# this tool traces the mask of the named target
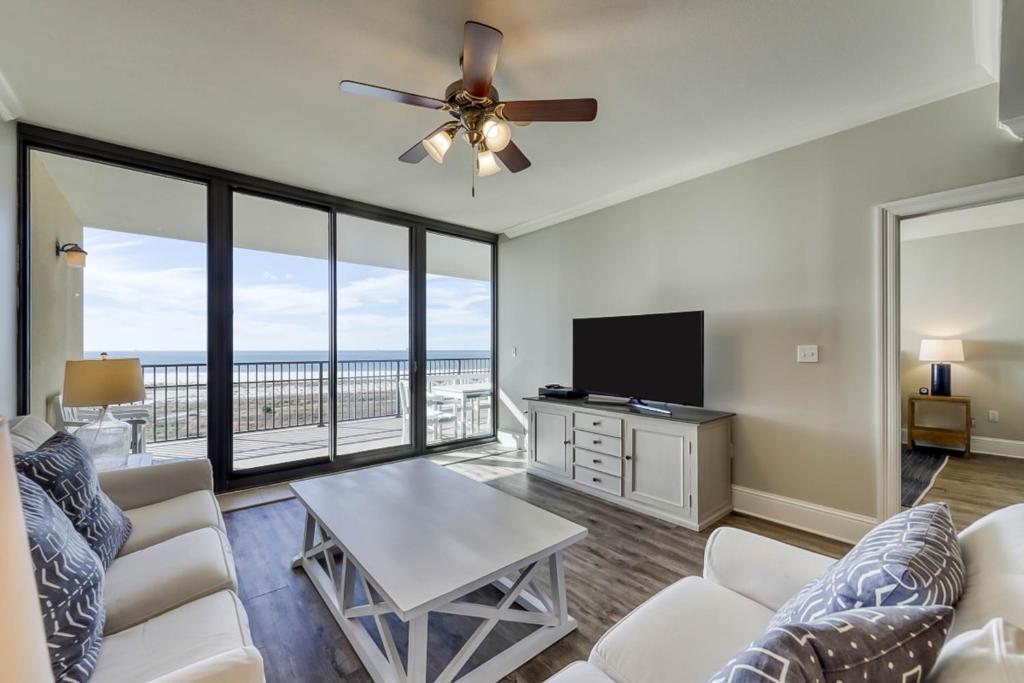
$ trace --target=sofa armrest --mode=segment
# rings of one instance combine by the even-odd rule
[[[99,482],[102,489],[112,501],[123,509],[132,509],[164,501],[183,494],[201,490],[213,490],[212,466],[206,458],[136,467],[99,472]]]
[[[711,534],[706,544],[703,577],[776,611],[793,595],[808,582],[821,576],[835,559],[761,536],[731,527],[720,527]]]
[[[232,650],[186,666],[175,671],[151,680],[150,683],[260,683],[265,682],[262,657],[256,647],[247,646]]]

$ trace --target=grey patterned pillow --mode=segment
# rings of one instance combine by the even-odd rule
[[[98,557],[55,503],[39,485],[22,475],[18,475],[19,490],[47,640],[52,672],[58,683],[86,681],[94,670],[101,645],[105,615],[103,599],[104,572]]]
[[[932,503],[897,514],[868,533],[847,555],[830,567],[823,576],[809,583],[782,606],[770,622],[769,627],[808,622],[825,615],[864,606],[915,605],[954,605],[959,599],[965,584],[965,570],[956,531],[946,503]]]
[[[860,608],[830,615],[812,622],[772,628],[733,659],[717,674],[707,683],[837,683],[844,682],[923,681],[937,660],[954,615],[954,608],[943,606],[891,606],[875,608]]]
[[[15,456],[16,470],[41,486],[56,503],[101,559],[104,568],[108,568],[131,534],[131,522],[100,488],[92,458],[82,441],[66,432],[57,432],[35,450]]]

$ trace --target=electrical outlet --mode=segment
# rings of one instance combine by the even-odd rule
[[[797,363],[818,363],[818,345],[798,345],[797,350]]]
[[[1000,421],[999,414],[998,410],[988,410],[988,418],[989,422],[997,423]]]

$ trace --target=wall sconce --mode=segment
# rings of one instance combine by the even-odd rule
[[[79,268],[85,268],[87,252],[77,243],[66,243],[62,245],[58,240],[55,248],[58,257],[63,253],[67,258],[67,262],[70,267]]]

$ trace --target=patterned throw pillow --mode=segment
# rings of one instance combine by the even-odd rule
[[[892,606],[875,608],[860,608],[830,615],[812,622],[772,628],[733,659],[707,683],[803,683],[920,682],[925,679],[938,657],[954,615],[954,608],[943,606]]]
[[[73,527],[70,521],[38,484],[22,475],[18,475],[18,483],[47,641],[52,671],[58,683],[87,681],[94,670],[101,645],[105,615],[103,599],[104,570],[97,555]]]
[[[833,565],[823,576],[809,583],[783,605],[770,622],[769,627],[808,622],[825,615],[863,606],[912,605],[954,605],[959,599],[965,586],[965,570],[956,531],[946,503],[934,503],[910,509],[894,516],[871,531],[844,557]]]
[[[59,506],[101,559],[104,568],[108,568],[131,534],[131,523],[120,508],[101,490],[91,456],[82,441],[66,432],[57,432],[34,451],[15,456],[17,471],[40,485]]]

